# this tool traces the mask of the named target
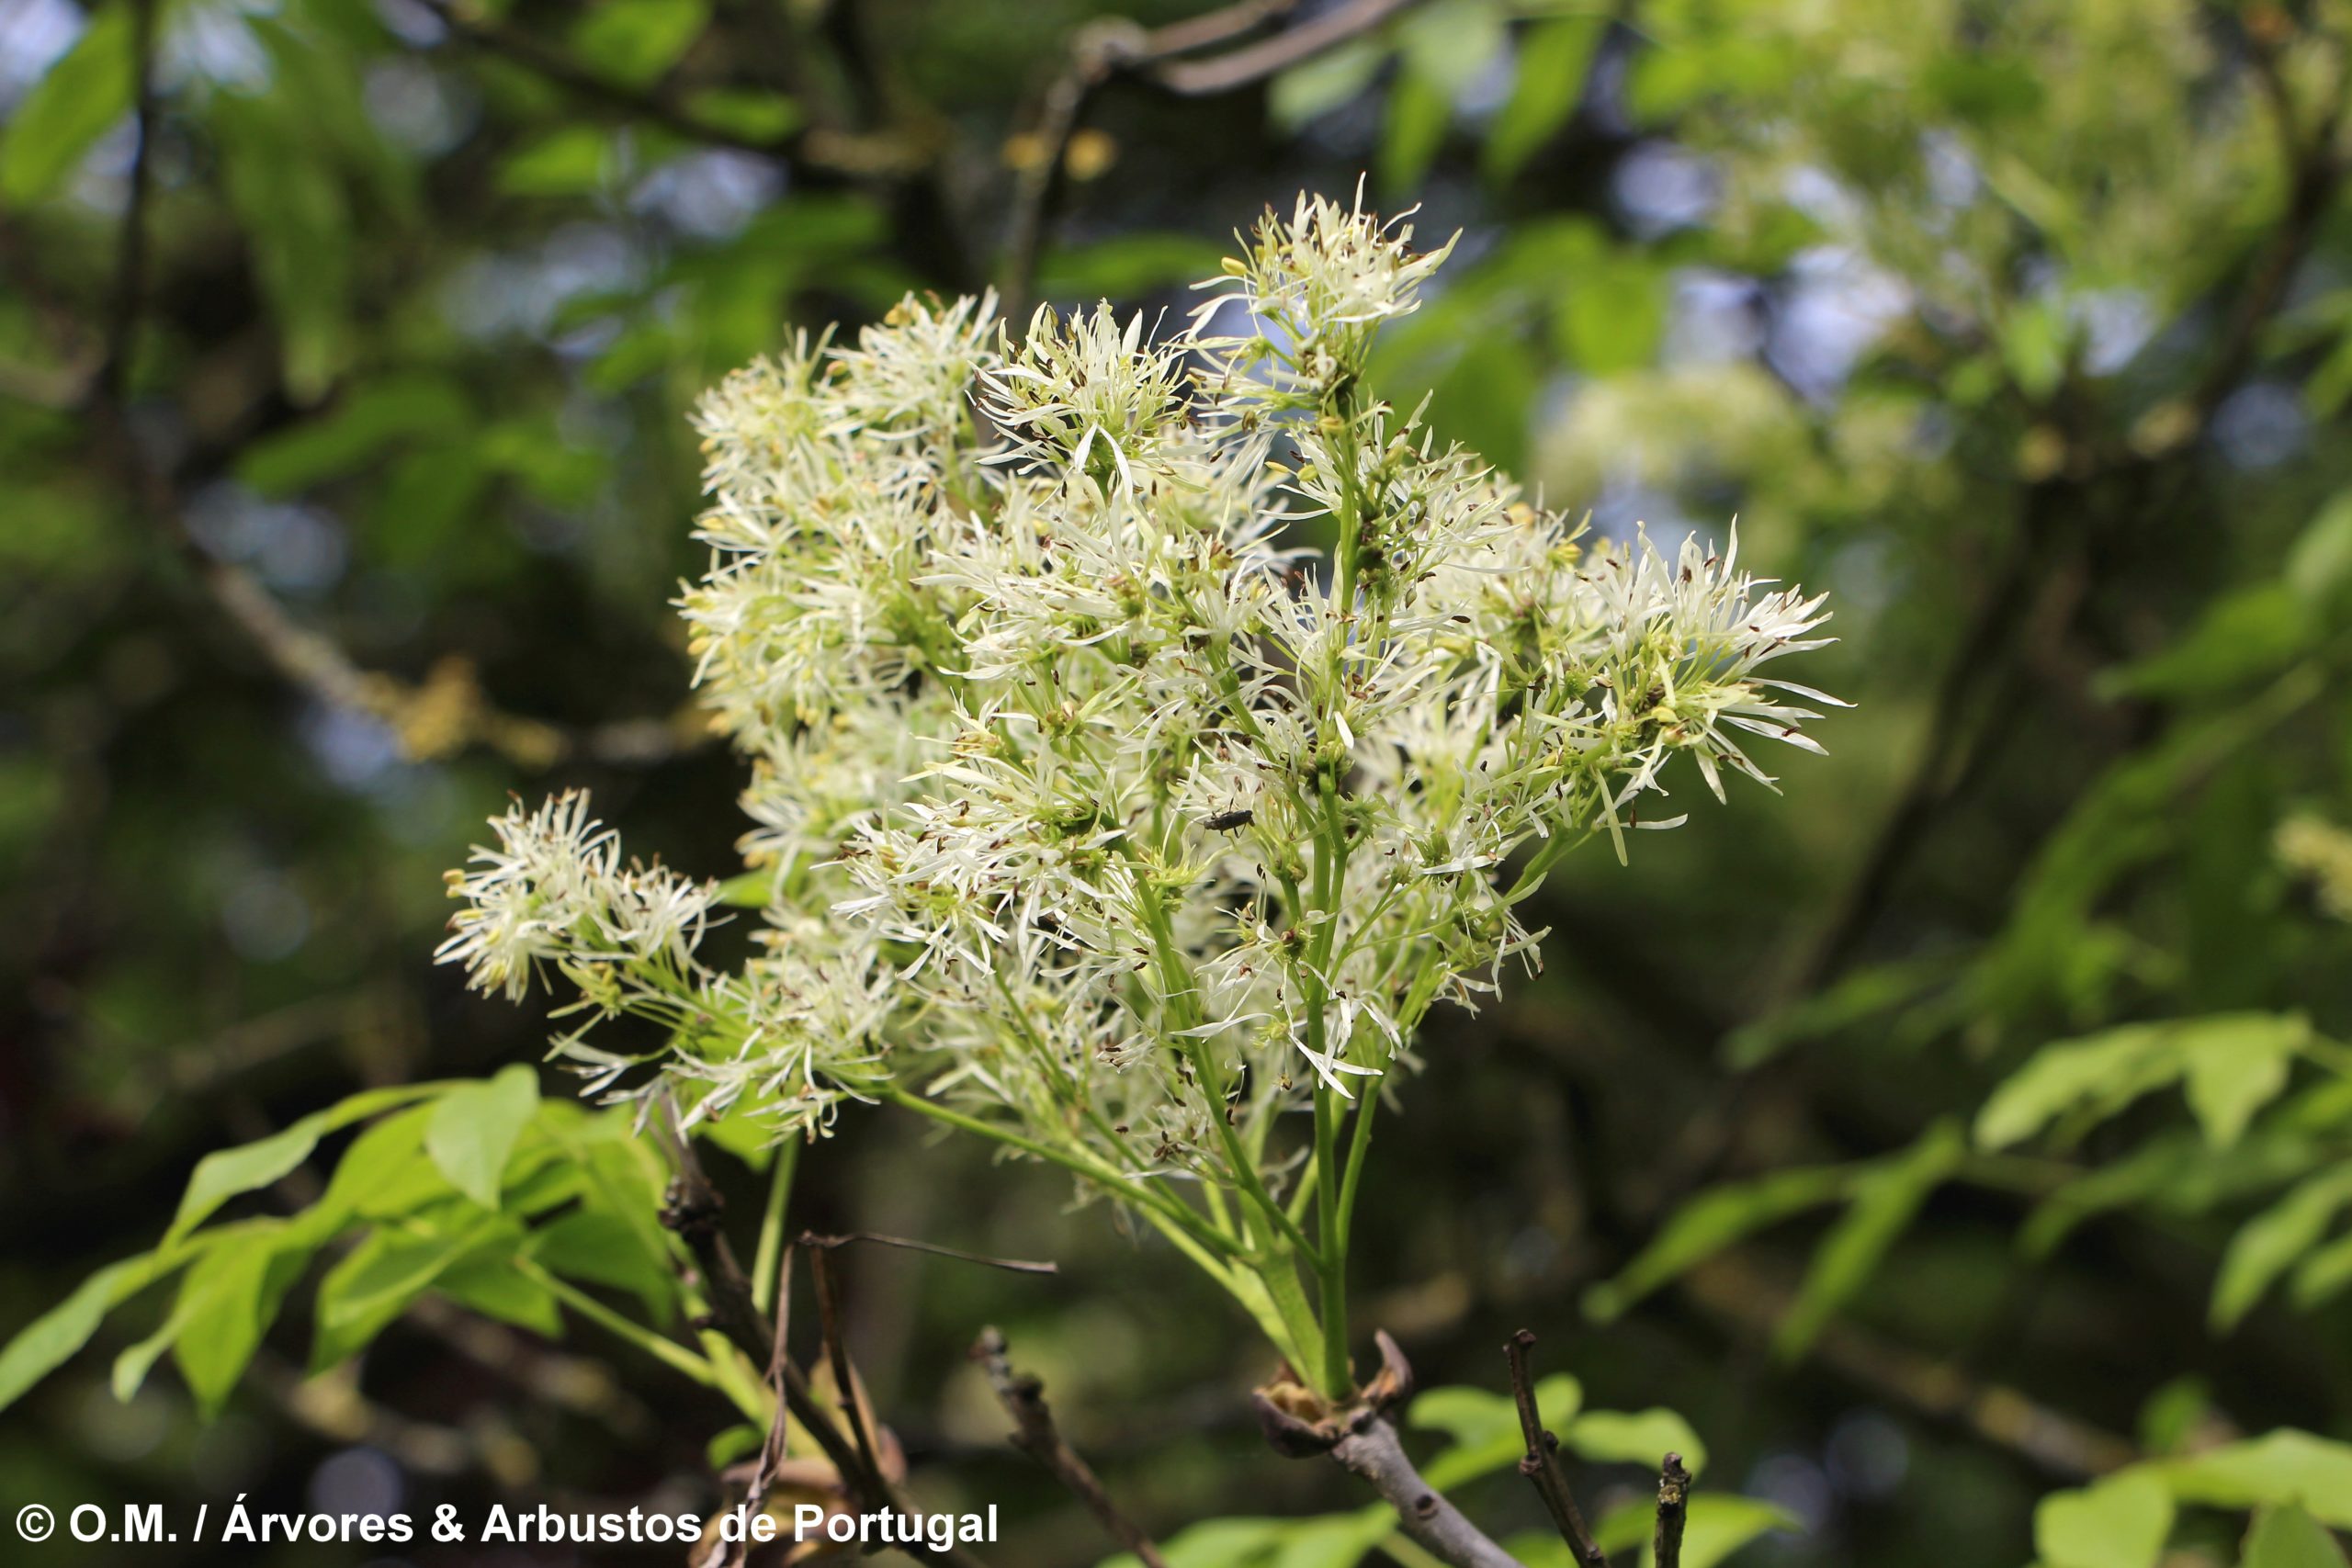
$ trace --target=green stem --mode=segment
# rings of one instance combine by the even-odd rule
[[[784,1218],[802,1143],[796,1137],[774,1149],[770,1185],[759,1235],[752,1279],[753,1304],[763,1316],[774,1314],[782,1247]]]
[[[1179,1033],[1176,1047],[1191,1064],[1205,1100],[1208,1112],[1236,1180],[1254,1208],[1244,1208],[1244,1218],[1258,1244],[1272,1251],[1275,1241],[1267,1224],[1313,1259],[1317,1250],[1267,1188],[1227,1115],[1224,1077],[1206,1038],[1180,1033],[1200,1023],[1188,976],[1176,947],[1165,908],[1148,886],[1144,891],[1144,921],[1152,937],[1167,1007],[1174,1013]]]
[[[926,1099],[893,1083],[878,1090],[884,1099],[940,1122],[1013,1147],[1063,1168],[1099,1185],[1118,1197],[1180,1226],[1212,1251],[1228,1258],[1250,1260],[1250,1255],[1230,1236],[1210,1226],[1197,1213],[1164,1194],[1140,1185],[1085,1154],[1060,1148],[990,1124]]]
[[[701,1386],[722,1389],[727,1385],[709,1360],[617,1312],[548,1270],[534,1259],[516,1255],[512,1260],[515,1269],[576,1313],[648,1353]],[[744,1413],[754,1420],[766,1418],[763,1411],[747,1409]]]

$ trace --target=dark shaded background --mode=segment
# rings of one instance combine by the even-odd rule
[[[2292,1006],[2344,1028],[2352,942],[2271,841],[2291,812],[2346,818],[2342,516],[2352,302],[2336,187],[2345,6],[2018,4],[1305,5],[1193,62],[1326,28],[1347,39],[1213,91],[1145,64],[1104,71],[1100,8],[1070,0],[604,0],[594,6],[0,0],[0,1324],[13,1327],[163,1228],[192,1161],[368,1083],[482,1072],[540,1054],[544,1023],[434,968],[441,878],[507,797],[584,784],[635,848],[715,875],[735,863],[737,764],[700,739],[670,595],[695,570],[694,394],[797,328],[873,320],[908,288],[1179,310],[1230,231],[1303,187],[1421,208],[1421,234],[1464,233],[1442,292],[1389,341],[1383,388],[1609,530],[1728,529],[1760,568],[1832,591],[1843,642],[1802,673],[1860,705],[1818,728],[1831,752],[1635,846],[1630,869],[1590,852],[1547,895],[1546,972],[1480,1016],[1440,1019],[1363,1198],[1359,1338],[1387,1325],[1430,1381],[1501,1385],[1500,1341],[1523,1324],[1602,1406],[1679,1408],[1713,1446],[1708,1485],[1775,1497],[1808,1524],[1742,1562],[2015,1564],[2041,1492],[2196,1427],[2347,1429],[2345,1309],[2267,1307],[2233,1337],[2208,1332],[2205,1298],[2235,1210],[2096,1224],[2047,1261],[2018,1255],[2019,1218],[2066,1167],[1984,1168],[1941,1190],[1802,1355],[1768,1345],[1828,1216],[1772,1228],[1606,1325],[1579,1306],[1689,1196],[1726,1177],[1888,1153],[1959,1117],[2031,1045],[2125,1017]],[[1122,1499],[1151,1528],[1355,1501],[1337,1471],[1268,1458],[1243,1404],[1269,1367],[1182,1263],[1067,1205],[1067,1183],[872,1113],[806,1159],[796,1218],[1062,1262],[1045,1281],[868,1251],[846,1273],[856,1348],[931,1496],[1003,1500],[1020,1567],[1091,1562],[1107,1550],[1082,1514],[1015,1455],[964,1347],[997,1322]],[[202,1427],[168,1373],[117,1405],[105,1370],[138,1316],[0,1418],[0,1500],[454,1501],[705,1507],[718,1401],[684,1399],[590,1326],[553,1347],[441,1310],[393,1330],[350,1377],[302,1383],[300,1297],[231,1414]],[[2211,758],[2131,773],[2189,727],[2238,710],[2318,649],[2325,692]],[[1500,1534],[1540,1517],[1508,1476],[1459,1499]],[[151,1550],[138,1561],[362,1562],[363,1552]],[[139,17],[156,14],[150,101],[130,89]],[[35,85],[60,57],[87,79],[34,117]],[[1201,14],[1169,0],[1119,13],[1148,28]]]

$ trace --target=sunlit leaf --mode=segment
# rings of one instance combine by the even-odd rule
[[[1705,1468],[1708,1453],[1702,1438],[1679,1414],[1662,1407],[1637,1412],[1586,1411],[1558,1431],[1563,1445],[1594,1462],[1627,1462],[1656,1470],[1668,1452],[1679,1453],[1686,1467],[1695,1475]]]
[[[2262,1509],[2256,1515],[2246,1540],[2240,1568],[2345,1568],[2346,1559],[2330,1533],[2299,1506],[2290,1506]]]
[[[2352,1200],[2352,1165],[2338,1165],[2299,1184],[2276,1204],[2246,1223],[2233,1236],[2222,1259],[2211,1297],[2211,1316],[2216,1330],[2225,1331],[2235,1326],[2281,1275],[2315,1247]]]
[[[497,1209],[504,1173],[516,1142],[538,1105],[537,1074],[531,1066],[519,1064],[508,1066],[490,1079],[464,1084],[449,1091],[436,1106],[424,1135],[424,1145],[433,1161],[454,1186],[486,1209]]]
[[[1511,94],[1487,134],[1484,166],[1489,180],[1507,182],[1572,116],[1580,98],[1590,59],[1606,28],[1605,18],[1598,12],[1535,23],[1519,40]]]
[[[206,1219],[229,1199],[273,1184],[304,1162],[323,1136],[341,1128],[442,1090],[440,1084],[420,1084],[365,1091],[302,1119],[270,1137],[206,1156],[196,1167],[164,1244],[166,1247]]]
[[[2144,1467],[2161,1478],[2182,1503],[2240,1509],[2261,1506],[2301,1506],[2331,1529],[2352,1529],[2352,1446],[2292,1428],[2281,1428],[2263,1436]]]
[[[1857,1167],[1793,1168],[1703,1192],[1677,1212],[1645,1249],[1612,1280],[1588,1292],[1583,1301],[1588,1314],[1609,1321],[1656,1289],[1741,1238],[1802,1212],[1832,1202],[1848,1194],[1860,1173]]]
[[[602,0],[584,14],[571,30],[571,46],[582,61],[613,80],[633,86],[647,85],[665,75],[701,35],[709,23],[710,0]]]
[[[68,175],[97,140],[130,109],[134,97],[133,6],[128,3],[97,7],[80,38],[15,107],[0,131],[0,201],[17,208],[42,198]]]
[[[2043,1499],[2034,1513],[2035,1547],[2045,1568],[2153,1568],[2170,1533],[2175,1512],[2173,1496],[2162,1481],[2143,1471],[2132,1471],[2100,1481],[2083,1490],[2055,1494]]]
[[[1909,1227],[1927,1198],[1956,1171],[1965,1153],[1965,1142],[1956,1123],[1939,1123],[1910,1150],[1855,1179],[1847,1213],[1816,1249],[1795,1301],[1774,1331],[1774,1348],[1783,1359],[1794,1359],[1806,1349],[1837,1310],[1867,1281],[1895,1240]]]
[[[18,1332],[0,1352],[0,1410],[4,1410],[90,1341],[107,1313],[187,1263],[189,1253],[159,1251],[140,1254],[106,1267],[87,1277],[63,1302]]]
[[[1681,1558],[1682,1568],[1714,1568],[1743,1548],[1773,1532],[1800,1532],[1804,1521],[1785,1507],[1756,1497],[1698,1492],[1688,1500]],[[1654,1503],[1637,1499],[1611,1511],[1593,1527],[1595,1541],[1607,1553],[1631,1552],[1650,1543],[1657,1516]],[[1562,1542],[1554,1542],[1563,1547],[1562,1568],[1572,1568]]]

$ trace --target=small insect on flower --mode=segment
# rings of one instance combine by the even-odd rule
[[[1202,826],[1207,830],[1220,832],[1233,831],[1251,824],[1255,818],[1254,809],[1245,807],[1217,813],[1203,819]]]

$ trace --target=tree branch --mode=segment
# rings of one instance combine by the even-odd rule
[[[1150,80],[1159,87],[1182,96],[1213,96],[1258,82],[1367,32],[1419,0],[1351,0],[1267,39],[1204,61],[1167,62],[1150,73]]]
[[[1058,1267],[1055,1262],[997,1258],[917,1239],[867,1232],[829,1235],[803,1231],[797,1239],[799,1245],[814,1249],[829,1250],[861,1243],[915,1252],[1012,1272],[1046,1275],[1058,1274]]]
[[[1679,1568],[1690,1480],[1679,1453],[1671,1451],[1664,1456],[1658,1488],[1651,1568]]]
[[[1151,1568],[1166,1568],[1165,1560],[1149,1536],[1119,1510],[1091,1467],[1058,1433],[1038,1377],[1017,1374],[1009,1363],[1006,1340],[997,1328],[985,1327],[969,1352],[970,1359],[980,1365],[1016,1427],[1012,1442],[1048,1470],[1090,1510],[1110,1536]]]
[[[654,1122],[670,1154],[673,1175],[662,1222],[686,1244],[712,1314],[712,1325],[760,1367],[775,1367],[786,1409],[820,1447],[862,1509],[890,1509],[903,1516],[913,1511],[901,1492],[877,1468],[868,1465],[859,1448],[817,1399],[807,1377],[778,1340],[771,1322],[757,1309],[752,1290],[718,1224],[724,1202],[700,1164],[689,1136],[677,1130],[666,1103]],[[980,1560],[960,1544],[937,1549],[920,1540],[895,1542],[899,1551],[943,1568],[984,1568]],[[854,1391],[842,1389],[844,1405],[854,1400]]]
[[[1408,1538],[1455,1568],[1521,1568],[1521,1564],[1423,1479],[1404,1452],[1394,1425],[1384,1416],[1375,1416],[1336,1443],[1330,1450],[1332,1457],[1350,1472],[1369,1483],[1396,1510],[1402,1530]]]
[[[1556,1436],[1543,1427],[1526,1357],[1537,1339],[1532,1332],[1521,1328],[1504,1348],[1526,1451],[1519,1462],[1520,1472],[1532,1483],[1576,1562],[1589,1568],[1607,1568],[1607,1559],[1589,1530],[1558,1461]]]
[[[1149,30],[1126,18],[1104,18],[1079,30],[1072,41],[1068,64],[1046,88],[1018,173],[998,276],[1006,316],[1016,319],[1027,310],[1045,231],[1064,182],[1065,157],[1096,92],[1117,76],[1130,76],[1180,96],[1210,96],[1248,85],[1356,38],[1419,0],[1355,0],[1265,39],[1204,60],[1184,60],[1182,56],[1239,38],[1295,10],[1298,0],[1238,0],[1227,7]]]

